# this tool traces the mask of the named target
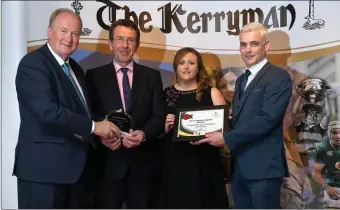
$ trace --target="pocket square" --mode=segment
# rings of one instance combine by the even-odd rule
[[[257,89],[255,90],[251,92],[257,92],[263,90],[261,89]]]

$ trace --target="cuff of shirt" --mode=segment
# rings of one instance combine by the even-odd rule
[[[95,128],[95,122],[93,120],[92,123],[91,134],[94,132]]]

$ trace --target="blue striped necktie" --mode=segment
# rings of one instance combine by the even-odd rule
[[[88,118],[91,118],[90,111],[89,113],[88,107],[83,96],[80,91],[76,83],[71,74],[69,65],[68,63],[64,63],[62,66],[62,67],[64,70],[67,76],[70,80],[78,95],[86,111],[88,116],[90,117]]]
[[[127,68],[123,68],[119,69],[121,70],[123,74],[122,83],[123,91],[125,106],[125,112],[129,112],[128,111],[130,104],[131,89],[130,87],[128,75],[127,73],[129,69]]]

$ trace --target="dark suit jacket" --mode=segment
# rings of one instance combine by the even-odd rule
[[[257,179],[276,178],[288,176],[288,170],[285,155],[283,136],[283,118],[291,96],[292,88],[291,78],[288,73],[282,69],[272,65],[268,62],[258,73],[246,89],[241,98],[239,96],[239,87],[244,75],[240,76],[236,82],[233,106],[233,115],[232,130],[224,134],[224,138],[228,147],[231,151],[233,163],[238,165],[241,171],[242,175],[248,179]]]
[[[77,182],[81,175],[85,164],[89,143],[89,136],[91,131],[92,123],[71,82],[63,71],[63,70],[46,45],[24,56],[19,64],[16,79],[16,87],[21,119],[18,142],[16,147],[15,156],[15,161],[13,174],[21,179],[34,182],[47,183],[60,183],[71,184]],[[86,91],[84,85],[84,74],[82,69],[75,61],[70,58],[69,62],[86,96]]]
[[[154,161],[157,160],[158,146],[157,138],[163,130],[165,122],[164,105],[164,98],[162,88],[162,82],[160,72],[156,70],[134,63],[132,87],[129,110],[127,111],[132,117],[133,121],[133,125],[132,129],[137,130],[141,130],[145,133],[146,141],[137,147],[128,149],[122,146],[119,150],[112,151],[103,146],[101,154],[103,155],[104,171],[104,180],[118,180],[122,179],[126,172],[128,166],[138,173],[142,176],[152,172]],[[116,73],[113,62],[110,62],[109,64],[88,70],[85,79],[88,87],[92,110],[98,121],[102,120],[110,110],[114,110],[123,109]]]

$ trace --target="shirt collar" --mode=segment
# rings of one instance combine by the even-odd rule
[[[263,60],[258,63],[254,65],[247,69],[251,72],[252,75],[256,75],[263,67],[268,61],[265,57]]]
[[[120,65],[114,60],[113,59],[113,63],[116,73],[122,68],[128,68],[130,72],[131,71],[132,73],[133,69],[133,59],[127,66],[123,67]]]
[[[59,55],[55,53],[49,44],[47,43],[48,48],[52,54],[55,59],[56,59],[60,66],[62,66],[64,63],[69,63],[69,59],[68,58],[66,62],[59,56]]]

